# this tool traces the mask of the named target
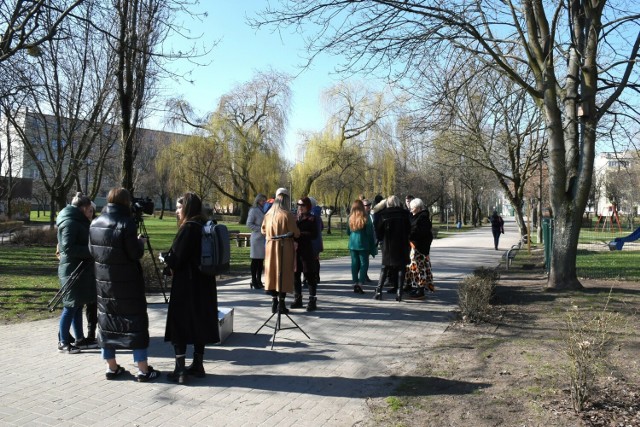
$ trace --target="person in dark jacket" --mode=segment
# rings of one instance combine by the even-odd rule
[[[382,288],[389,269],[393,270],[398,278],[395,290],[397,293],[396,300],[401,302],[405,273],[405,268],[409,261],[409,252],[410,248],[409,243],[410,226],[409,212],[403,208],[402,203],[398,197],[394,195],[386,198],[386,207],[378,212],[375,225],[376,235],[377,239],[382,241],[382,266],[378,284],[375,293],[374,298],[378,300],[382,299]]]
[[[195,193],[186,193],[176,201],[176,215],[179,226],[178,232],[168,253],[163,256],[172,273],[172,284],[164,340],[173,344],[175,355],[175,368],[173,374],[168,374],[168,378],[179,383],[185,383],[189,375],[202,378],[206,375],[203,364],[205,345],[218,343],[220,340],[218,324],[218,310],[217,293],[215,277],[207,276],[200,271],[199,266],[201,255],[201,244],[202,228],[207,220],[202,213],[202,202]],[[189,343],[194,347],[193,361],[189,367],[185,367],[186,348]]]
[[[98,312],[98,343],[102,350],[102,356],[107,362],[106,379],[114,379],[126,371],[116,361],[116,349],[133,349],[133,359],[138,365],[137,381],[144,382],[155,380],[160,376],[160,372],[153,369],[147,362],[147,351],[149,339],[147,307],[142,269],[139,261],[144,254],[146,239],[137,235],[137,227],[132,215],[130,194],[125,188],[113,188],[108,192],[107,203],[100,214],[91,224],[89,238],[90,251],[95,261],[95,266]]]
[[[58,273],[61,285],[65,284],[74,271],[80,274],[77,280],[69,283],[70,288],[63,298],[62,302],[63,308],[59,323],[58,344],[59,352],[71,354],[79,353],[81,348],[96,348],[97,345],[89,343],[83,334],[82,315],[82,306],[88,304],[94,304],[96,300],[95,276],[93,262],[88,246],[90,221],[93,216],[92,201],[81,193],[77,193],[70,204],[60,211],[56,220],[58,241],[59,262]],[[70,331],[73,326],[75,339],[72,339]]]
[[[501,234],[504,234],[504,221],[502,217],[498,213],[495,209],[489,220],[491,224],[492,232],[494,240],[494,244],[495,250],[498,250],[499,239]]]
[[[410,263],[406,269],[406,283],[411,286],[413,290],[408,299],[425,299],[425,287],[434,292],[432,271],[429,257],[430,247],[433,240],[432,225],[429,214],[422,200],[418,198],[413,198],[410,203],[411,219],[411,229],[409,237],[411,249],[410,254]]]
[[[303,272],[308,283],[309,299],[305,311],[313,311],[317,309],[317,284],[316,257],[313,248],[312,241],[317,238],[318,234],[317,218],[311,214],[311,210],[312,206],[311,201],[308,197],[304,197],[297,202],[298,209],[297,226],[300,231],[300,235],[296,238],[297,246],[296,255],[297,259],[294,280],[294,301],[289,308],[303,308],[302,297],[302,274]]]

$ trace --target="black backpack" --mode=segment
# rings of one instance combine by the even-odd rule
[[[194,221],[190,221],[198,224],[202,226],[201,246],[201,257],[199,265],[200,271],[209,277],[228,272],[230,265],[230,240],[228,230],[226,225],[218,224],[214,221],[210,220],[203,225]]]

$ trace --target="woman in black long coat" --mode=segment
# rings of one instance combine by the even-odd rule
[[[165,261],[172,272],[172,285],[164,341],[173,343],[175,354],[175,371],[168,375],[169,379],[183,384],[189,374],[200,378],[205,376],[203,361],[205,345],[219,342],[217,291],[215,277],[208,276],[199,271],[202,229],[207,219],[202,215],[202,202],[194,193],[187,193],[177,201],[176,212],[179,228],[170,250],[165,256]],[[185,369],[186,346],[191,343],[194,347],[193,363]]]
[[[378,213],[375,219],[375,228],[377,240],[382,241],[382,267],[378,284],[374,297],[378,300],[382,299],[382,289],[385,279],[390,269],[397,275],[398,279],[397,293],[396,300],[401,302],[405,273],[405,267],[410,261],[409,255],[410,251],[409,235],[411,228],[409,212],[403,208],[402,203],[397,196],[391,196],[386,199],[386,207]]]

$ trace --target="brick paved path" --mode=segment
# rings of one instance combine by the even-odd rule
[[[234,333],[223,345],[207,347],[205,359],[206,378],[193,380],[183,387],[167,381],[165,373],[173,369],[172,347],[163,341],[166,307],[161,298],[150,297],[149,311],[151,328],[150,363],[164,373],[159,382],[139,383],[134,381],[135,370],[130,352],[121,352],[117,360],[132,374],[119,381],[104,380],[104,365],[97,350],[87,350],[77,355],[58,354],[56,348],[57,320],[47,320],[0,327],[4,371],[0,381],[0,425],[27,425],[218,426],[347,426],[360,424],[368,420],[367,398],[393,395],[394,386],[401,379],[411,377],[413,359],[420,357],[450,323],[456,300],[455,287],[460,278],[476,266],[497,266],[503,252],[493,250],[490,227],[435,241],[432,248],[432,261],[437,290],[424,301],[399,303],[385,293],[382,302],[373,300],[373,283],[366,285],[364,295],[353,294],[350,277],[350,261],[346,258],[322,261],[317,312],[309,313],[296,309],[291,316],[312,338],[308,340],[297,328],[278,332],[274,350],[270,349],[272,330],[265,328],[257,335],[253,334],[270,315],[270,297],[259,291],[249,289],[247,277],[219,284],[219,305],[235,307]],[[502,237],[501,247],[507,249],[518,239],[514,222],[506,222],[507,233]],[[377,280],[379,269],[378,256],[370,266],[370,277]],[[283,316],[283,327],[292,325]]]

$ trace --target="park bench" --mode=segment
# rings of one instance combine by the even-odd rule
[[[526,237],[522,237],[517,244],[512,245],[510,249],[504,254],[503,255],[503,259],[505,259],[506,263],[506,269],[508,270],[513,260],[516,256],[519,251],[526,242]]]
[[[229,230],[229,238],[232,240],[236,240],[237,246],[238,247],[249,247],[250,245],[250,241],[251,233],[249,232],[240,232],[237,230]]]

